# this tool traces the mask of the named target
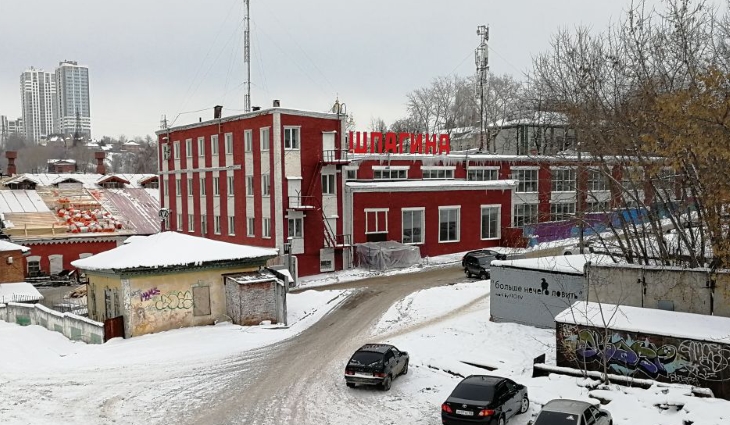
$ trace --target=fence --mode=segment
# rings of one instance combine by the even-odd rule
[[[104,328],[103,324],[71,313],[63,313],[49,309],[49,308],[39,304],[24,304],[12,302],[7,304],[0,304],[0,319],[10,323],[16,323],[23,326],[32,325],[37,325],[45,327],[47,329],[61,333],[71,340],[84,342],[94,344],[100,344],[104,342]]]

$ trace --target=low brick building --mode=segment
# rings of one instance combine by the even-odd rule
[[[0,283],[21,282],[24,280],[25,269],[24,268],[24,256],[30,252],[30,248],[3,240],[0,240]]]

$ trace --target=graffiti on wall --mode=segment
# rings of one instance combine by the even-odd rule
[[[721,381],[730,380],[730,349],[727,345],[704,341],[688,340],[647,336],[639,338],[628,333],[610,330],[606,332],[569,325],[562,328],[562,354],[569,363],[585,364],[587,369],[600,370],[604,362],[611,373],[635,377],[698,385],[700,381]]]
[[[153,296],[161,294],[157,287],[148,290],[140,293],[140,301],[146,301],[150,300]]]
[[[191,291],[172,291],[165,294],[160,294],[155,303],[155,307],[159,310],[191,309],[193,305],[193,300]]]

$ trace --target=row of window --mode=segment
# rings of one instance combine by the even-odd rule
[[[401,213],[401,242],[405,244],[425,244],[425,208],[402,208]],[[441,206],[439,211],[438,242],[443,243],[460,241],[461,227],[460,218],[461,206]],[[500,217],[501,205],[482,205],[481,210],[480,237],[483,240],[499,239],[501,237],[500,230]],[[365,234],[388,233],[388,225],[389,209],[384,208],[380,209],[365,209],[366,227]]]
[[[303,235],[303,218],[291,218],[288,223],[289,225],[288,236],[295,238],[301,238]],[[271,218],[266,217],[262,219],[262,238],[271,238]],[[246,226],[246,237],[256,237],[255,228],[255,217],[247,217]],[[221,215],[213,215],[213,233],[217,235],[222,234]],[[236,232],[234,216],[229,216],[227,224],[227,234],[230,236],[235,236]],[[195,233],[195,217],[192,213],[187,215],[187,231],[191,233]],[[184,228],[183,213],[177,213],[176,230],[182,232]],[[208,228],[208,215],[201,215],[200,220],[200,225],[203,232]],[[166,219],[165,227],[170,229],[169,219]]]
[[[323,195],[336,195],[336,174],[323,174],[321,177]],[[262,196],[266,197],[270,196],[271,186],[270,174],[261,174],[261,182]],[[254,175],[246,175],[246,188],[245,196],[254,197]],[[234,191],[229,189],[235,187],[235,180],[234,176],[230,175],[227,177],[228,197],[234,197]],[[213,177],[212,187],[214,196],[220,196],[220,177]],[[199,177],[200,196],[205,196],[207,192],[206,185],[206,176]],[[175,179],[175,191],[176,197],[182,197],[182,179]],[[187,178],[187,196],[191,197],[194,196],[193,178]]]
[[[300,127],[284,127],[284,146],[285,150],[299,150],[301,145],[300,140]],[[270,127],[260,128],[260,145],[261,151],[269,151],[271,142],[270,137]],[[248,153],[253,152],[253,135],[252,130],[244,130],[244,152]],[[233,133],[224,133],[224,154],[233,154]],[[216,155],[219,153],[219,140],[218,135],[210,135],[210,146],[211,154]],[[205,137],[197,137],[197,151],[199,157],[205,157],[206,143]],[[185,156],[189,158],[193,156],[193,139],[185,139]],[[181,146],[178,140],[173,143],[173,159],[180,159],[181,155]]]
[[[513,206],[513,227],[522,227],[525,225],[538,223],[538,204],[518,204]],[[549,221],[561,221],[570,219],[576,216],[576,202],[563,202],[561,203],[550,203],[550,217]],[[608,211],[610,206],[608,201],[587,201],[585,212],[604,212]]]

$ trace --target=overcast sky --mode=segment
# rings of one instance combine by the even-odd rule
[[[428,85],[434,77],[455,74],[465,76],[474,74],[474,49],[480,42],[475,30],[479,24],[490,26],[490,64],[492,72],[522,77],[530,66],[532,56],[548,49],[550,37],[561,27],[588,25],[598,31],[619,19],[631,0],[462,0],[444,1],[422,0],[251,0],[251,39],[252,105],[266,107],[279,98],[283,107],[321,111],[327,110],[338,96],[354,116],[358,128],[368,130],[371,118],[382,117],[388,124],[405,115],[405,96],[411,90]],[[0,0],[0,38],[3,52],[0,61],[0,114],[13,119],[21,116],[19,75],[31,66],[52,72],[61,60],[74,60],[89,67],[93,137],[142,136],[156,132],[163,114],[176,125],[212,118],[214,104],[224,105],[224,115],[240,114],[244,109],[243,0]]]

